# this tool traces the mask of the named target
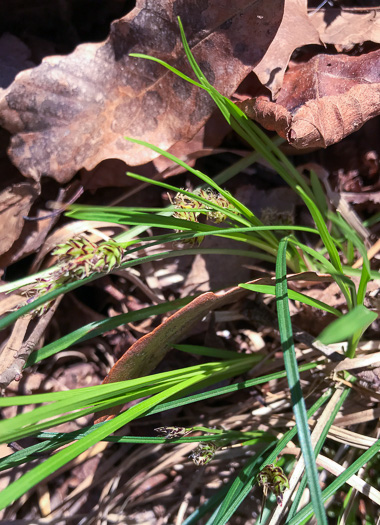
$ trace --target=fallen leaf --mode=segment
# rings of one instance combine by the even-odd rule
[[[333,44],[338,51],[349,51],[357,44],[361,44],[367,41],[371,41],[376,43],[380,43],[380,11],[373,9],[368,9],[364,12],[347,11],[339,8],[330,8],[326,10],[320,10],[310,15],[310,21],[319,34],[321,41],[327,44]]]
[[[299,149],[311,147],[326,147],[341,140],[358,129],[367,121],[380,113],[380,49],[370,53],[358,56],[319,54],[304,64],[292,64],[285,76],[283,85],[276,102],[272,102],[267,95],[236,103],[249,117],[255,119],[267,129],[275,130],[281,136],[287,139],[290,144]]]
[[[0,237],[0,254],[7,252],[18,238],[23,228],[25,222],[23,217],[28,215],[30,209],[34,201],[39,194],[40,190],[38,185],[27,182],[23,182],[9,187],[0,194],[0,220],[2,225]]]
[[[42,174],[48,175],[60,182],[67,182],[80,167],[90,170],[106,158],[117,158],[132,166],[146,163],[157,156],[146,147],[126,142],[122,137],[127,135],[153,143],[165,150],[177,142],[189,140],[206,122],[215,107],[207,93],[179,78],[155,62],[129,57],[131,52],[141,52],[162,59],[191,75],[180,39],[177,16],[181,17],[190,46],[198,63],[211,83],[224,95],[230,96],[248,73],[258,66],[257,73],[269,88],[278,89],[291,52],[297,46],[315,41],[316,31],[306,18],[306,0],[275,0],[271,2],[252,0],[241,0],[222,4],[216,0],[196,2],[174,2],[170,0],[151,2],[140,0],[128,15],[112,24],[109,38],[104,43],[79,45],[71,55],[47,57],[37,68],[21,72],[0,99],[0,123],[13,134],[9,153],[13,162],[24,175],[38,180]],[[274,45],[274,40],[281,25],[281,41]],[[267,61],[264,55],[270,50]]]
[[[161,155],[151,162],[143,165],[137,169],[133,169],[120,160],[116,159],[108,159],[102,162],[89,172],[85,170],[81,170],[81,178],[83,185],[86,190],[94,190],[103,187],[117,186],[122,187],[130,187],[134,192],[139,191],[135,181],[126,175],[126,171],[132,171],[146,177],[152,178],[158,175],[166,178],[187,171],[183,167],[178,165],[171,160]],[[192,167],[198,158],[209,155],[215,152],[215,148],[220,144],[225,136],[229,132],[230,128],[226,121],[219,112],[214,112],[206,123],[194,136],[190,141],[180,141],[174,144],[168,151],[171,154],[178,157]],[[127,193],[124,197],[121,195],[118,200],[119,203],[123,198],[127,198]]]
[[[102,383],[104,384],[141,377],[150,373],[166,355],[168,351],[188,333],[206,314],[215,309],[235,301],[250,292],[240,287],[233,287],[227,291],[217,292],[206,292],[197,297],[187,305],[176,312],[151,332],[145,335],[135,342],[114,365]],[[330,282],[334,279],[329,275],[309,271],[287,276],[288,281],[295,281]],[[98,414],[95,424],[117,415],[122,407],[112,407]],[[275,284],[275,276],[269,276],[256,279],[246,284]]]
[[[49,217],[51,211],[42,209],[35,206],[31,214],[32,218],[36,218],[40,220],[26,220],[23,224],[22,230],[10,248],[10,249],[0,255],[0,266],[5,268],[17,261],[35,252],[40,252],[47,235],[59,218],[58,215]],[[64,206],[64,201],[69,201],[78,185],[74,184],[60,189],[54,203]],[[22,214],[23,217],[29,216],[29,209],[25,209]],[[29,190],[27,190],[30,196],[34,194]],[[51,250],[53,245],[49,245]]]
[[[302,46],[310,44],[319,44],[320,42],[318,31],[314,28],[307,14],[307,8],[306,3],[302,0],[285,1],[283,19],[275,38],[271,43],[265,55],[258,65],[253,70],[262,84],[270,90],[275,98],[282,85],[286,68],[292,54],[295,49]],[[251,45],[255,45],[253,41]]]
[[[20,234],[12,245],[11,248],[0,256],[0,267],[5,268],[17,261],[39,250],[43,244],[48,233],[52,225],[52,220],[40,220],[38,221],[25,221],[24,226]],[[46,216],[48,212],[44,210],[37,210],[35,213],[37,217],[41,217]]]
[[[176,312],[151,332],[145,335],[135,342],[114,365],[104,380],[103,384],[141,377],[150,373],[161,361],[170,349],[188,333],[194,325],[202,319],[209,312],[247,294],[246,290],[238,287],[234,287],[228,291],[215,293],[209,292],[202,294],[194,299],[187,305]],[[95,423],[103,421],[110,417],[114,417],[119,412],[121,407],[113,407],[99,414]]]

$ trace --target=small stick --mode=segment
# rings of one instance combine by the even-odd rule
[[[23,344],[23,340],[30,322],[34,314],[29,314],[18,319],[15,324],[11,335],[6,346],[1,353],[0,368],[0,388],[5,388],[14,380],[20,380],[22,376],[22,370],[29,356],[34,349],[44,333],[58,306],[63,296],[59,296],[54,303],[49,309],[39,320],[28,339]]]

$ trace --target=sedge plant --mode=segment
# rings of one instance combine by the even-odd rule
[[[54,267],[2,287],[2,292],[24,287],[27,292],[24,304],[0,320],[0,327],[4,328],[26,314],[44,315],[59,296],[117,269],[127,269],[150,261],[192,254],[220,253],[224,256],[246,256],[272,263],[276,269],[276,286],[241,283],[247,290],[276,296],[279,327],[285,370],[217,388],[212,386],[224,379],[236,377],[250,370],[259,358],[218,349],[179,345],[178,350],[195,352],[214,360],[203,364],[130,380],[63,392],[1,398],[0,406],[38,405],[34,410],[0,422],[0,441],[6,443],[30,436],[37,436],[41,442],[0,460],[1,471],[31,461],[37,452],[51,453],[63,445],[68,445],[32,468],[1,492],[0,508],[5,508],[30,489],[97,442],[104,440],[120,443],[199,443],[192,456],[197,466],[207,465],[219,450],[235,442],[247,447],[257,447],[257,453],[243,464],[239,475],[186,519],[185,524],[194,524],[208,514],[211,525],[225,525],[256,484],[261,485],[266,493],[273,491],[279,505],[288,486],[288,479],[276,462],[289,441],[297,436],[305,463],[306,474],[295,498],[300,498],[307,482],[312,502],[299,512],[295,506],[290,509],[289,524],[303,523],[314,513],[319,524],[327,523],[323,502],[344,485],[348,478],[378,453],[380,441],[371,447],[328,487],[322,492],[319,484],[315,456],[321,449],[336,414],[331,416],[315,450],[310,439],[308,418],[322,407],[332,395],[334,388],[327,389],[312,407],[307,409],[300,383],[300,374],[318,366],[317,361],[299,366],[296,359],[288,301],[293,299],[333,314],[337,318],[318,337],[323,344],[347,342],[346,357],[353,357],[363,333],[377,315],[363,305],[369,280],[379,278],[380,274],[371,270],[364,243],[339,214],[331,214],[322,188],[314,173],[309,179],[300,174],[272,140],[237,107],[210,85],[193,57],[179,21],[185,53],[197,79],[192,79],[159,59],[138,54],[131,55],[138,59],[154,60],[188,82],[208,92],[230,125],[255,151],[214,179],[155,146],[133,138],[127,140],[146,146],[180,165],[199,179],[199,187],[192,191],[130,173],[131,178],[159,186],[169,192],[171,204],[165,208],[101,207],[72,205],[66,215],[79,220],[95,220],[127,225],[131,228],[120,235],[96,245],[83,238],[73,239],[55,249],[59,261]],[[135,419],[254,386],[287,376],[296,425],[279,439],[266,431],[242,432],[199,427],[186,428],[173,426],[158,430],[164,436],[150,437],[113,436],[114,432]],[[260,156],[265,159],[303,201],[314,220],[315,228],[289,224],[267,225],[221,185]],[[32,353],[25,366],[33,365],[59,352],[124,324],[175,310],[187,304],[193,297],[187,297],[88,324]],[[332,306],[287,288],[287,272],[301,272],[309,269],[331,275],[347,301],[344,314]],[[46,431],[60,424],[95,412],[136,400],[140,401],[113,419],[76,432],[64,433]],[[202,249],[202,239],[211,235],[246,243],[247,249]],[[300,230],[312,234],[324,247],[320,251],[299,241],[297,235]],[[355,250],[364,258],[362,268],[357,270],[344,263],[343,254],[351,264]],[[168,230],[166,234],[143,236],[146,229],[155,227]],[[350,391],[346,388],[342,392],[336,411],[342,406]],[[139,252],[149,247],[155,247],[155,252],[148,256]],[[357,288],[351,279],[353,275],[360,277]],[[335,225],[331,233],[326,225],[329,220]],[[195,431],[202,431],[202,436],[190,436]],[[177,243],[183,243],[184,249],[176,250]]]

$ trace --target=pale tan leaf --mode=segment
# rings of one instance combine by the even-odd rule
[[[351,11],[346,11],[343,9],[330,7],[328,10],[320,10],[310,15],[310,21],[319,34],[321,41],[327,44],[334,44],[338,51],[349,51],[357,44],[361,44],[367,41],[371,41],[376,43],[380,43],[380,11],[377,9],[370,9],[361,12]]]

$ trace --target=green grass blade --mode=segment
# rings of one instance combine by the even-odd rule
[[[27,367],[37,363],[73,345],[81,343],[89,339],[96,337],[121,325],[146,319],[152,316],[158,315],[176,310],[188,304],[194,297],[190,296],[183,299],[180,299],[141,309],[137,311],[130,312],[87,324],[55,341],[33,352],[29,357],[25,365]]]
[[[159,405],[146,413],[146,415],[150,415],[182,406],[224,395],[230,393],[261,384],[263,384],[271,380],[286,377],[286,371],[275,372],[275,373],[238,383],[205,392],[203,392],[177,400],[162,404]],[[320,365],[317,363],[308,363],[299,367],[299,372],[301,372],[315,368]]]
[[[297,426],[294,426],[291,430],[287,431],[274,448],[271,446],[264,450],[260,455],[249,460],[232,483],[231,487],[224,499],[222,504],[212,522],[207,522],[213,525],[225,525],[229,520],[239,506],[252,489],[257,474],[268,464],[275,462],[277,457],[289,442],[297,433]],[[325,392],[307,413],[308,418],[312,416],[327,400],[331,396],[331,392]],[[189,524],[195,522],[189,520]]]
[[[377,313],[369,310],[363,305],[358,305],[344,316],[336,320],[327,326],[318,337],[319,341],[326,345],[346,341],[350,339],[356,332],[360,331],[361,333],[378,317]]]
[[[207,524],[218,525],[225,525],[252,489],[252,483],[260,470],[260,467],[265,459],[265,455],[273,448],[272,444],[261,453],[248,460],[235,479],[217,512]]]
[[[209,93],[227,121],[239,135],[263,156],[293,188],[297,182],[306,192],[311,194],[303,178],[274,143],[270,140],[264,132],[257,126],[236,106],[228,99],[220,94],[207,80],[205,76],[199,67],[191,51],[186,39],[181,20],[178,18],[182,41],[187,58],[195,74],[205,90]]]
[[[89,387],[61,393],[61,398],[52,403],[38,407],[32,411],[23,413],[8,420],[0,421],[0,438],[2,442],[8,442],[28,436],[46,428],[74,419],[80,416],[98,411],[113,406],[117,406],[129,401],[139,399],[145,396],[169,389],[175,384],[188,378],[196,377],[202,374],[210,384],[244,372],[257,362],[256,356],[251,357],[247,356],[223,362],[207,363],[165,373],[127,381],[117,383],[115,388],[104,388],[111,385],[100,385],[96,387]],[[24,396],[1,400],[2,406],[16,405],[23,405],[33,403],[47,402],[57,398],[56,393],[28,396],[26,401]],[[119,392],[117,396],[113,394]]]
[[[231,194],[220,187],[214,180],[197,170],[191,171],[194,173],[209,186],[211,186],[227,199],[246,219],[227,209],[211,203],[205,199],[193,193],[157,180],[153,180],[127,171],[127,175],[138,180],[165,188],[177,193],[181,193],[201,202],[214,209],[220,211],[236,222],[240,222],[247,225],[254,224],[252,225],[259,226],[264,224],[254,215],[252,211],[245,207],[241,202],[234,198]],[[156,150],[159,149],[148,143],[136,140],[137,139],[125,138],[132,142],[136,142]],[[169,156],[175,162],[183,162],[178,158],[167,153],[163,150],[159,150],[163,156]],[[182,164],[190,171],[192,168],[185,163]]]
[[[298,191],[308,208],[316,225],[324,245],[325,246],[330,257],[331,262],[334,267],[337,274],[335,279],[345,297],[345,298],[350,309],[356,299],[355,290],[348,288],[344,281],[340,278],[340,274],[343,274],[343,270],[338,251],[330,234],[326,226],[324,218],[313,201],[304,191],[301,187],[298,187]]]
[[[324,220],[319,210],[315,204],[309,196],[304,192],[302,188],[299,188],[299,191],[313,218],[318,230],[322,240],[329,254],[331,262],[338,273],[343,273],[343,271],[339,255],[332,238],[327,228]]]
[[[320,181],[317,175],[314,170],[310,170],[310,179],[312,190],[314,195],[315,201],[323,217],[325,218],[328,212],[328,208],[326,196]]]
[[[272,380],[282,378],[286,376],[286,371],[280,371],[268,375],[210,390],[186,397],[167,402],[160,403],[146,412],[142,417],[144,417],[155,414],[175,408],[217,397],[265,383]],[[36,453],[57,448],[72,441],[78,435],[84,432],[87,434],[95,428],[106,423],[101,423],[87,429],[82,429],[65,435],[61,438],[57,438],[57,433],[53,433],[41,432],[36,435],[36,431],[30,434],[42,439],[51,438],[51,443],[42,443],[28,448],[0,460],[0,471],[13,466],[7,462],[13,460],[12,458],[20,464],[27,460],[28,457]],[[101,385],[100,388],[103,388],[120,391],[127,382],[121,382],[117,384]],[[318,363],[308,363],[299,368],[300,372],[309,370],[318,366]],[[16,402],[17,405],[27,404],[25,397],[21,397],[22,402]],[[157,373],[155,376],[149,376],[146,378],[139,378],[138,381],[140,382],[151,377],[158,377]],[[202,388],[202,383],[200,383],[193,387],[197,389]],[[73,395],[77,396],[78,390],[72,391]],[[42,398],[36,398],[40,401],[46,400],[46,397]],[[95,390],[99,387],[86,387]],[[110,437],[105,439],[113,440],[115,438]],[[29,452],[22,453],[28,449]],[[165,375],[170,374],[165,371]],[[56,395],[55,399],[60,399]],[[35,395],[32,400],[35,401]],[[42,396],[47,396],[43,393]],[[73,434],[72,438],[69,437]]]
[[[333,214],[328,212],[328,218],[341,229],[346,237],[358,250],[363,259],[363,266],[361,272],[361,276],[356,299],[358,305],[363,304],[368,283],[371,279],[371,269],[366,248],[363,242],[357,233],[350,227],[339,213]]]
[[[14,501],[51,474],[95,444],[145,412],[150,408],[199,381],[204,378],[203,374],[191,378],[179,383],[168,389],[154,396],[139,403],[99,428],[97,428],[87,436],[64,449],[60,451],[33,469],[29,471],[16,481],[12,483],[1,492],[0,505],[0,509],[4,509]]]
[[[338,317],[342,316],[341,312],[335,308],[330,306],[323,302],[308,296],[300,292],[288,289],[288,295],[289,299],[298,301],[302,303],[319,309],[325,311],[329,312]],[[272,295],[275,295],[275,286],[270,285],[250,284],[239,284],[240,287],[256,292]]]
[[[176,163],[195,175],[196,176],[209,186],[213,188],[226,198],[252,225],[262,225],[262,222],[245,206],[228,192],[223,189],[212,179],[198,170],[191,167],[179,158],[150,143],[129,137],[123,137],[127,140],[134,143],[145,146]],[[181,192],[199,200],[199,197],[195,196],[191,193],[163,182],[150,179],[142,176],[128,172],[128,176],[132,177],[138,180],[163,187],[172,191]],[[235,221],[237,217],[235,214]]]
[[[129,55],[130,57],[147,59],[148,60],[158,63],[175,74],[176,75],[182,78],[186,81],[200,88],[203,88],[203,85],[197,82],[186,75],[179,70],[158,58],[143,54],[139,53],[130,53]]]
[[[185,520],[182,525],[195,525],[200,523],[200,519],[204,516],[210,511],[217,507],[224,500],[226,495],[232,486],[232,482],[230,482],[226,485],[223,485],[221,489],[215,494],[205,503],[197,509]],[[214,521],[214,514],[212,518]]]
[[[364,452],[341,474],[326,488],[322,491],[322,496],[324,503],[341,488],[351,476],[355,474],[369,461],[380,452],[380,439]],[[309,503],[292,519],[286,525],[299,525],[307,522],[313,515],[313,506]]]
[[[32,461],[40,454],[54,450],[72,442],[83,438],[90,434],[94,428],[104,424],[103,423],[77,431],[67,433],[51,432],[41,432],[37,434],[36,438],[46,440],[31,446],[15,452],[9,456],[0,459],[0,471],[6,470],[15,466]],[[275,438],[263,431],[259,431],[246,433],[237,431],[227,431],[216,434],[179,438],[174,438],[169,441],[164,437],[140,436],[107,436],[101,441],[122,444],[132,443],[141,444],[167,444],[174,445],[184,443],[193,443],[213,441],[216,436],[220,439],[239,441],[244,443],[248,436],[250,439],[254,436],[261,441],[273,441]]]
[[[324,444],[328,433],[335,420],[335,418],[342,407],[347,398],[351,392],[350,388],[346,387],[342,389],[341,395],[339,401],[335,406],[329,417],[328,421],[326,423],[315,447],[314,454],[316,458],[320,452]],[[306,486],[307,478],[303,477],[299,486],[297,492],[290,509],[287,518],[287,522],[293,517],[297,510],[299,504],[302,498],[303,492]]]
[[[99,401],[107,399],[111,396],[132,392],[137,388],[160,384],[177,378],[180,380],[187,376],[198,374],[205,366],[208,370],[212,367],[223,363],[206,363],[204,364],[150,375],[124,381],[93,386],[58,392],[51,392],[39,394],[34,394],[26,396],[0,397],[0,407],[19,406],[23,406],[31,404],[38,404],[49,403],[57,401],[63,402],[70,399],[76,402],[83,402],[83,406],[88,406],[93,399]],[[38,420],[31,410],[30,412],[14,416],[18,418],[27,417]],[[11,420],[0,420],[0,428],[8,422]]]
[[[327,524],[327,519],[321,496],[321,489],[319,483],[317,467],[315,461],[313,448],[311,442],[305,403],[302,393],[298,369],[293,340],[293,335],[289,309],[286,273],[286,248],[288,240],[285,238],[280,241],[279,249],[276,267],[276,297],[278,320],[281,342],[283,350],[284,360],[291,396],[293,410],[297,425],[300,444],[305,464],[305,468],[314,509],[316,519],[319,524]]]
[[[212,375],[214,380],[218,381],[226,376],[227,370],[233,375],[241,373],[247,368],[248,359],[233,360],[211,365],[201,365],[202,370],[183,381],[180,381],[161,392],[148,399],[144,400],[102,426],[97,428],[87,436],[55,454],[55,455],[33,469],[3,490],[1,494],[0,509],[3,509],[13,501],[21,496],[28,490],[40,482],[46,477],[102,439],[134,419],[141,416],[153,407],[157,405],[166,399],[170,398],[187,389],[201,383]],[[214,369],[217,364],[217,370]]]
[[[286,371],[280,371],[267,375],[222,387],[202,392],[183,398],[176,399],[172,401],[160,403],[146,412],[142,417],[147,416],[198,402],[208,399],[221,396],[277,379],[286,377]],[[107,392],[114,392],[115,394],[126,391],[126,385],[137,382],[141,385],[145,381],[146,384],[151,384],[159,379],[167,378],[171,372],[166,372],[160,374],[123,382],[92,387],[85,387],[89,392],[88,398],[92,399],[92,392],[101,389]],[[54,392],[56,393],[33,395],[32,400],[24,396],[8,399],[7,406],[11,406],[13,400],[15,405],[19,406],[39,402],[45,402],[49,399],[45,396],[50,396],[51,400],[56,399],[60,400],[62,392]],[[319,363],[308,363],[299,367],[300,373],[317,367]],[[65,395],[71,395],[77,397],[82,389],[79,389],[71,391],[65,392]],[[35,437],[40,437],[48,433],[37,433],[35,429],[30,435],[38,435]],[[197,389],[203,388],[204,384],[200,383],[193,387]],[[0,463],[0,469],[6,459],[5,457]],[[54,439],[54,443],[57,443],[57,447],[60,446],[60,442]],[[182,373],[181,379],[186,379]],[[95,427],[90,427],[88,431],[92,430]],[[74,433],[79,433],[83,430],[79,430]],[[173,372],[183,372],[183,370]],[[102,422],[100,425],[106,424]]]

